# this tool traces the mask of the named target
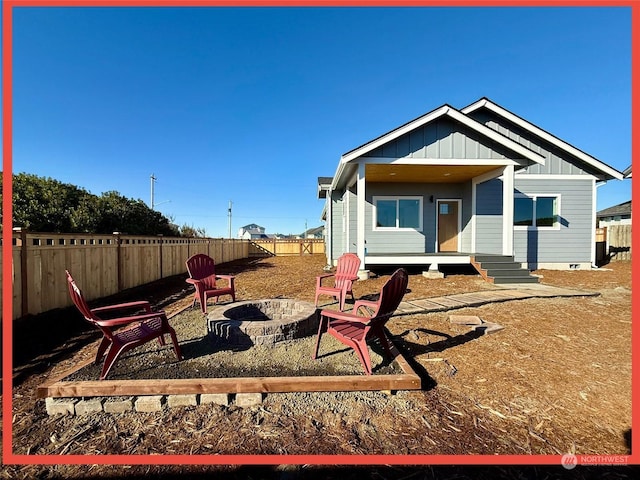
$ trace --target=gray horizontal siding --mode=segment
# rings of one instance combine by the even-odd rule
[[[417,129],[379,147],[363,156],[368,157],[439,159],[496,159],[513,158],[515,154],[502,146],[486,138],[479,135],[474,131],[465,126],[451,120],[441,118]]]
[[[335,259],[339,258],[345,252],[344,250],[345,236],[343,230],[343,196],[338,192],[333,191],[332,194],[332,230],[331,228],[332,236],[332,258]]]
[[[349,196],[349,224],[347,228],[349,229],[349,235],[348,244],[345,248],[347,252],[357,253],[357,197],[355,193],[351,191],[347,191],[347,195]]]
[[[545,230],[539,229],[514,231],[514,253],[517,261],[524,262],[534,265],[538,263],[578,263],[591,261],[592,239],[594,225],[593,220],[593,207],[592,188],[593,184],[591,180],[540,180],[521,178],[517,178],[515,183],[516,193],[521,193],[529,195],[538,194],[557,194],[561,195],[560,212],[561,225],[559,230]]]
[[[436,249],[436,200],[445,198],[452,199],[462,199],[462,245],[470,245],[471,230],[470,225],[471,209],[470,184],[415,184],[401,183],[389,184],[373,183],[367,185],[367,200],[365,210],[366,247],[368,253],[384,254],[405,253],[433,253]],[[423,231],[373,231],[373,196],[420,196],[423,200]],[[435,197],[433,203],[429,200],[431,196]]]
[[[476,204],[476,253],[486,253],[501,254],[503,241],[503,184],[501,179],[493,179],[477,185],[476,190],[477,199]]]

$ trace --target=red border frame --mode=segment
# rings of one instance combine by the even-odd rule
[[[561,455],[371,455],[134,455],[13,455],[12,400],[12,248],[3,248],[2,291],[3,298],[2,319],[10,319],[2,322],[2,362],[3,464],[82,464],[165,465],[173,464],[206,465],[240,464],[251,465],[302,464],[331,465],[428,465],[488,465],[492,464],[511,465],[561,465]],[[630,7],[632,22],[632,83],[638,80],[640,41],[640,0],[615,1],[599,0],[435,0],[319,0],[306,1],[300,0],[103,0],[4,0],[2,7],[2,53],[3,83],[2,87],[3,129],[3,220],[2,240],[4,246],[12,246],[12,100],[12,15],[14,7],[99,6],[163,6],[167,7],[196,6],[399,6],[577,6]],[[632,133],[639,129],[640,97],[631,89]],[[632,327],[632,352],[637,349],[640,325],[637,321]],[[633,404],[638,386],[632,383],[632,425],[638,417],[638,405]],[[640,464],[640,450],[637,446],[627,458],[629,464]],[[638,273],[640,257],[636,256],[632,261],[632,280],[640,280]],[[640,429],[632,428],[632,445],[640,446]],[[640,156],[640,142],[632,142],[632,159]],[[640,296],[634,295],[632,299],[632,314],[638,311]],[[640,237],[636,234],[632,240],[635,251],[640,252]],[[638,355],[632,355],[632,371],[638,371]],[[633,216],[636,224],[640,225],[640,215],[636,210]],[[631,196],[636,196],[634,188]]]

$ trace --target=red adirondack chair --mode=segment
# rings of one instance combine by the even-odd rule
[[[98,348],[95,360],[96,365],[105,356],[99,380],[104,380],[121,354],[126,351],[157,338],[161,346],[165,344],[164,335],[169,334],[173,343],[173,348],[178,360],[183,360],[174,329],[169,325],[168,320],[164,311],[152,311],[150,303],[146,301],[138,301],[90,309],[87,304],[82,293],[69,272],[65,271],[67,276],[69,292],[74,304],[82,314],[86,320],[101,330],[104,336]],[[144,313],[104,319],[99,316],[103,314],[116,315],[118,311],[124,310],[137,311],[144,310]],[[113,330],[118,327],[124,327],[117,330]]]
[[[340,311],[344,310],[346,295],[350,294],[354,300],[352,289],[353,282],[358,278],[357,273],[361,263],[359,257],[352,253],[344,253],[338,260],[335,274],[333,273],[320,275],[316,277],[316,285],[315,304],[317,307],[319,295],[328,295],[334,297],[338,300]],[[331,277],[335,277],[334,286],[322,285],[322,280]]]
[[[401,268],[395,271],[383,286],[377,301],[357,300],[352,312],[343,312],[327,309],[321,311],[320,324],[313,358],[316,359],[322,334],[326,331],[344,344],[352,348],[358,356],[367,375],[371,375],[372,369],[367,343],[370,338],[374,337],[378,338],[388,357],[391,357],[391,350],[384,329],[385,324],[393,314],[402,300],[408,284],[408,275],[406,270]],[[362,307],[367,312],[364,316],[357,314]]]
[[[219,296],[226,295],[231,295],[233,301],[235,301],[235,277],[230,275],[216,275],[215,270],[215,263],[213,259],[207,255],[203,254],[195,254],[186,261],[187,270],[189,274],[190,278],[186,279],[187,282],[194,285],[196,289],[192,306],[195,306],[196,300],[200,302],[202,313],[207,314],[207,302],[209,298],[215,298],[216,303]],[[222,286],[216,282],[221,279],[227,280],[227,286]]]

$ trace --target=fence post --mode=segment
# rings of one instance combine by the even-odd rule
[[[122,262],[121,258],[122,254],[121,249],[121,244],[122,240],[120,236],[120,232],[112,232],[115,237],[115,241],[117,246],[117,272],[118,292],[123,291],[123,281]]]
[[[28,285],[28,268],[27,235],[27,231],[21,227],[17,227],[12,230],[20,234],[20,254],[21,276],[21,316],[25,316],[29,314],[28,310],[29,300],[28,294],[29,290]],[[10,246],[13,252],[13,245]]]
[[[158,234],[159,239],[159,278],[162,279],[163,277],[163,253],[162,249],[163,241],[163,234]]]

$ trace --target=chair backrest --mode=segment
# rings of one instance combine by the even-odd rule
[[[195,254],[186,260],[187,270],[191,278],[198,280],[214,275],[215,279],[215,263],[212,258],[205,254]]]
[[[70,297],[77,308],[85,318],[87,320],[93,323],[99,320],[91,311],[87,304],[85,299],[80,289],[72,277],[69,271],[65,270],[67,278]]]
[[[335,275],[335,288],[342,288],[346,282],[350,288],[352,282],[352,278],[357,275],[361,262],[359,257],[352,253],[344,253],[338,260]]]
[[[381,321],[386,322],[398,307],[406,291],[408,283],[408,274],[404,267],[396,270],[383,286],[378,301],[379,308],[371,321]]]

